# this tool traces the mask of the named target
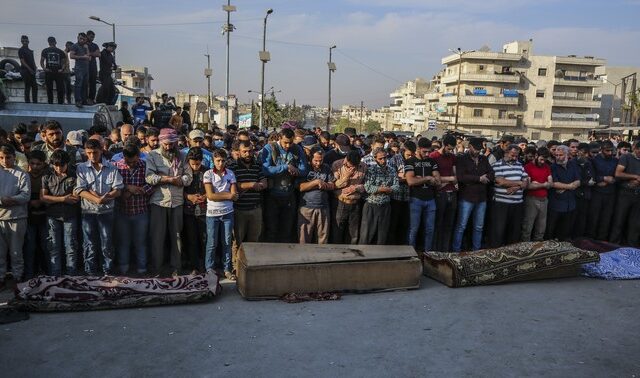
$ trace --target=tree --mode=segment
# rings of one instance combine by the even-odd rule
[[[381,131],[381,125],[379,121],[373,120],[368,120],[368,121],[364,123],[364,128],[363,132],[365,132],[369,134],[377,133]]]

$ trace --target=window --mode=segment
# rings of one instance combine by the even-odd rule
[[[547,69],[545,68],[539,68],[538,71],[538,76],[546,76],[547,72]]]
[[[505,119],[506,117],[507,111],[505,110],[500,109],[498,112],[498,118],[501,119]]]
[[[503,66],[502,69],[502,73],[510,73],[511,71],[511,67],[509,66]]]
[[[543,117],[543,111],[535,111],[534,114],[534,119],[542,119]]]
[[[479,71],[483,71],[485,70],[485,66],[483,65],[479,65],[478,68]]]
[[[473,112],[473,116],[476,117],[482,117],[483,115],[483,109],[474,109]]]
[[[543,90],[536,90],[536,97],[539,98],[544,98],[545,96],[545,91]]]
[[[532,132],[531,135],[531,139],[534,140],[539,140],[540,138],[540,134],[542,133],[538,132]]]
[[[555,140],[559,140],[560,138],[560,133],[554,132],[556,133],[552,133],[552,139]]]

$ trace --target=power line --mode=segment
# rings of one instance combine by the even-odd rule
[[[324,48],[328,48],[329,46],[322,45],[316,44],[305,43],[295,42],[285,41],[279,40],[267,39],[267,41],[275,43],[293,45],[312,47]],[[262,38],[255,37],[242,35],[238,35],[236,34],[235,36],[248,39],[258,40],[262,41]]]
[[[197,22],[169,23],[134,24],[116,24],[117,28],[124,27],[144,27],[167,26],[201,25],[210,24],[225,24],[227,21],[201,21]],[[61,27],[94,27],[100,25],[94,24],[53,24],[31,23],[5,22],[0,22],[0,25],[34,26]],[[253,21],[261,20],[261,18],[253,18],[249,19],[244,19],[234,20],[234,22],[238,22]]]
[[[379,71],[368,65],[362,62],[361,62],[354,58],[346,54],[342,51],[338,49],[335,51],[356,63],[359,64],[372,71],[397,83],[403,83],[403,82],[384,73]]]

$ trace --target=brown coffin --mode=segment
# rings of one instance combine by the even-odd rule
[[[329,245],[266,243],[243,243],[240,249],[238,259],[238,290],[244,298],[255,299],[279,297],[289,293],[342,292],[363,292],[419,288],[422,265],[415,251],[410,246],[344,245]]]

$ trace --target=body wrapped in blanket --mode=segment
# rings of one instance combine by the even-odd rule
[[[212,273],[207,274],[180,276],[173,278],[148,278],[142,279],[123,277],[62,277],[40,276],[18,285],[15,299],[9,304],[23,311],[42,312],[96,310],[135,307],[202,302],[212,298],[221,292],[218,275]]]

